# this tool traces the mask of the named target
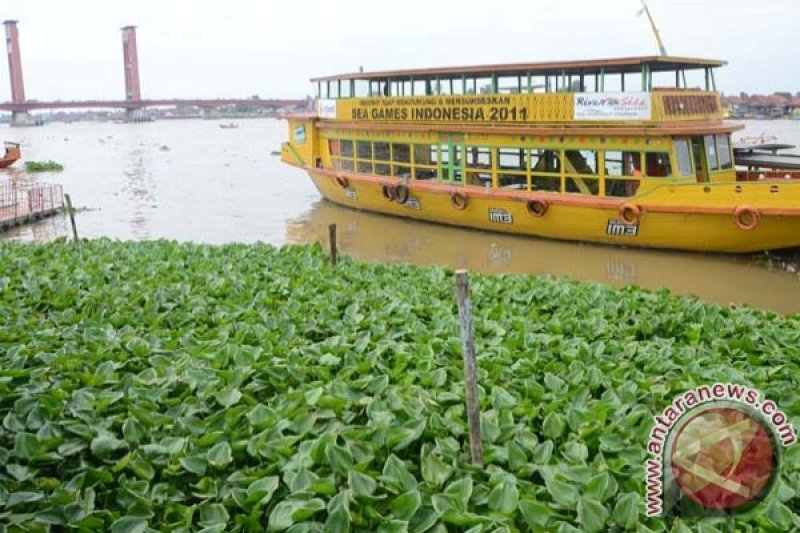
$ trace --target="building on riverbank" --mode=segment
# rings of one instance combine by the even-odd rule
[[[729,118],[754,119],[785,118],[800,118],[795,112],[800,110],[800,93],[793,95],[787,92],[778,92],[771,95],[749,95],[743,92],[738,96],[727,96],[722,99],[723,107],[729,111]]]

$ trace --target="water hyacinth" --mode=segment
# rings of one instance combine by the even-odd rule
[[[748,309],[727,309],[660,292],[612,288],[545,277],[475,276],[471,280],[476,332],[485,468],[470,465],[460,348],[452,272],[443,269],[357,263],[345,258],[333,269],[319,246],[276,249],[265,245],[209,246],[168,242],[125,243],[102,241],[0,246],[0,530],[11,531],[387,531],[724,531],[727,524],[645,518],[643,502],[645,446],[653,417],[679,393],[703,384],[729,380],[760,388],[800,426],[800,320]],[[736,521],[738,531],[785,531],[800,527],[800,446],[785,452],[780,480],[768,502]]]

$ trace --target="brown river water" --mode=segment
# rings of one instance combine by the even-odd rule
[[[0,173],[0,178],[62,183],[78,209],[77,224],[81,237],[105,237],[136,240],[165,238],[210,243],[265,241],[276,245],[327,241],[328,224],[337,223],[340,251],[355,258],[371,261],[435,264],[490,273],[504,272],[561,275],[620,287],[633,284],[653,289],[665,287],[679,293],[693,294],[706,301],[723,304],[746,304],[783,313],[800,312],[800,277],[795,271],[800,252],[735,256],[643,250],[525,238],[449,227],[360,212],[324,202],[304,173],[282,164],[272,153],[286,137],[286,123],[268,119],[238,120],[239,129],[221,129],[218,121],[186,120],[136,124],[93,123],[53,124],[35,128],[5,129],[2,138],[22,143],[23,157],[29,160],[56,160],[65,166],[64,172],[26,175],[21,162]],[[0,240],[45,241],[70,234],[69,223],[65,216],[60,216],[1,234]],[[800,121],[748,122],[747,129],[734,137],[776,135],[783,142],[800,144]]]

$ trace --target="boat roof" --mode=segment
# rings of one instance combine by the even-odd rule
[[[727,65],[726,61],[668,56],[644,56],[623,58],[575,61],[481,65],[437,68],[427,68],[387,71],[344,73],[337,75],[311,78],[312,82],[343,80],[373,80],[422,78],[440,76],[482,75],[523,76],[529,73],[535,75],[555,75],[564,73],[571,74],[598,74],[602,71],[607,74],[640,72],[642,66],[647,66],[653,72],[700,69]]]

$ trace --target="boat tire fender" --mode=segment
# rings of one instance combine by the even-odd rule
[[[734,212],[734,222],[739,229],[746,231],[752,230],[758,226],[761,216],[759,210],[748,206],[738,206]]]
[[[638,205],[632,204],[623,204],[619,210],[619,215],[623,222],[627,225],[634,225],[638,224],[641,216],[641,209]]]
[[[534,199],[527,202],[527,209],[529,213],[533,216],[538,218],[543,216],[547,213],[549,206],[547,201],[538,199]]]
[[[382,184],[381,190],[383,197],[388,201],[393,201],[395,198],[395,189],[392,185],[388,184]]]
[[[453,192],[450,197],[451,205],[457,210],[463,210],[467,207],[468,203],[468,198],[465,193],[459,192]]]
[[[408,201],[409,195],[409,189],[407,185],[403,184],[398,184],[394,189],[395,200],[400,204],[404,204]]]
[[[340,174],[337,174],[335,178],[336,181],[338,185],[344,189],[348,188],[349,184],[349,182],[348,178]]]

